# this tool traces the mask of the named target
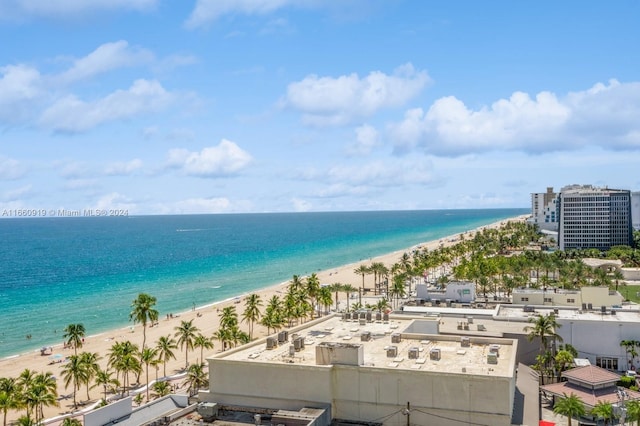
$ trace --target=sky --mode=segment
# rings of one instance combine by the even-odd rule
[[[530,193],[577,183],[640,191],[640,3],[634,0],[610,2],[579,1],[335,0],[0,0],[0,217],[10,217],[27,208],[49,216],[63,210],[119,210],[131,215],[162,214],[496,208],[530,208]]]

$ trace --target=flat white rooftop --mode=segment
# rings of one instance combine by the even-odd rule
[[[398,369],[478,375],[492,375],[506,377],[512,377],[515,366],[515,344],[513,340],[491,337],[469,336],[469,347],[462,347],[462,337],[412,332],[408,334],[407,329],[415,330],[436,329],[438,318],[427,318],[404,315],[392,315],[388,322],[376,321],[362,323],[356,320],[345,321],[339,316],[329,316],[308,326],[301,326],[289,332],[287,341],[271,349],[267,349],[266,338],[230,351],[219,353],[212,358],[216,359],[255,363],[272,363],[316,366],[316,345],[323,344],[362,345],[364,358],[361,368],[371,367],[389,369]],[[293,333],[300,337],[304,337],[304,347],[297,351],[291,350]],[[497,363],[488,363],[488,352],[496,349],[498,353]],[[440,360],[435,360],[430,357],[432,349],[440,349]],[[362,333],[369,333],[371,338],[365,342],[361,338]],[[391,346],[396,346],[396,355],[392,356],[393,349],[389,350]]]
[[[614,309],[615,314],[609,309],[603,314],[599,308],[585,311],[569,308],[555,307],[556,310],[555,315],[557,319],[593,321],[630,322],[636,323],[640,321],[640,313],[635,305],[635,309],[624,308]],[[554,307],[542,307],[534,306],[535,312],[523,312],[522,306],[516,307],[512,307],[505,305],[501,305],[498,310],[495,319],[515,320],[520,319],[529,320],[527,319],[541,315],[546,315],[554,312]]]

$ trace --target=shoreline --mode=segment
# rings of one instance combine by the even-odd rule
[[[173,337],[175,329],[181,322],[191,320],[204,336],[211,336],[219,327],[219,314],[226,306],[236,306],[240,328],[246,331],[249,325],[241,320],[245,297],[251,294],[257,294],[261,296],[263,312],[269,299],[275,295],[281,296],[285,293],[290,280],[240,294],[180,312],[169,317],[160,314],[157,324],[146,328],[147,344],[152,348],[159,337],[169,335]],[[523,221],[527,214],[505,219],[486,225],[415,245],[388,253],[316,272],[322,284],[347,283],[358,287],[362,286],[362,277],[353,272],[359,265],[380,262],[389,267],[400,259],[403,253],[410,253],[418,248],[432,250],[444,246],[453,245],[460,241],[460,236],[464,234],[466,239],[487,228],[497,228],[510,221]],[[73,349],[59,344],[45,346],[53,349],[46,355],[41,355],[40,349],[12,355],[0,359],[0,377],[17,377],[26,367],[36,372],[50,372],[57,377],[61,377],[61,368],[64,364],[63,360],[74,353]],[[101,356],[100,367],[106,369],[107,356],[111,347],[115,343],[127,340],[141,346],[142,338],[142,325],[130,323],[128,326],[115,328],[94,334],[85,336],[85,343],[79,351],[95,352]],[[74,389],[64,389],[64,380],[58,380],[58,390],[60,407],[45,407],[45,419],[71,412],[73,408],[68,397]],[[167,363],[166,369],[167,376],[183,369],[185,364],[185,350],[178,347],[175,351],[176,358]],[[255,323],[253,337],[255,339],[267,336],[266,328]],[[221,343],[214,339],[214,348],[203,352],[203,358],[221,351]],[[200,355],[200,348],[188,352],[189,363],[196,362]],[[91,401],[101,397],[102,390],[97,387],[90,392]],[[365,285],[368,289],[373,287],[374,275],[365,275]],[[156,374],[162,376],[163,366],[159,366],[159,371],[149,370],[149,379],[153,380]],[[86,400],[86,393],[83,387],[76,395],[79,400]],[[10,411],[8,419],[15,419],[24,412]],[[380,296],[363,295],[363,302],[375,300]],[[340,294],[339,300],[341,304],[348,303],[345,294]],[[145,384],[144,372],[140,378],[141,385]]]

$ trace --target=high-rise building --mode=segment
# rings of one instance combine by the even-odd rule
[[[632,208],[631,206],[632,214],[632,226],[634,230],[640,230],[640,191],[636,192],[631,192],[631,198]]]
[[[532,216],[529,222],[544,231],[558,231],[559,215],[558,194],[553,191],[553,187],[547,187],[547,191],[544,193],[531,193],[532,209]]]
[[[595,248],[605,250],[617,245],[631,245],[633,241],[632,222],[631,194],[630,190],[624,190],[594,187],[590,185],[573,185],[562,188],[558,195],[559,213],[558,245],[561,250]]]

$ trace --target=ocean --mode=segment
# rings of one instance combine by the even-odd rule
[[[456,210],[198,215],[0,219],[0,358],[62,343],[63,328],[72,323],[84,323],[88,336],[129,325],[130,304],[141,291],[155,296],[161,317],[169,313],[178,313],[287,281],[295,274],[302,276],[355,262],[367,263],[370,258],[527,213],[530,209],[489,209],[485,210]],[[354,285],[360,278],[354,274]]]

